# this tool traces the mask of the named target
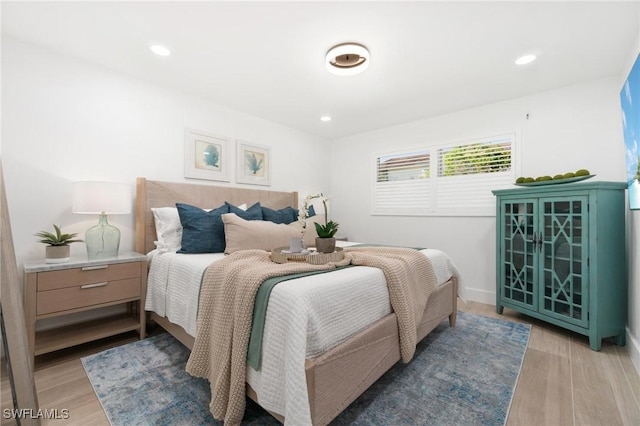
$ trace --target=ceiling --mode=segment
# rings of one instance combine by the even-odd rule
[[[200,96],[221,105],[330,139],[538,92],[592,79],[623,74],[639,32],[640,1],[540,2],[454,2],[243,2],[2,2],[2,33],[84,59],[145,80]],[[356,42],[366,45],[371,53],[370,66],[364,73],[348,77],[330,74],[325,67],[325,54],[335,43]],[[163,44],[173,52],[168,58],[154,55],[148,48],[155,43]],[[539,59],[525,66],[514,65],[516,57],[533,52]],[[331,122],[320,122],[321,115],[331,115]]]

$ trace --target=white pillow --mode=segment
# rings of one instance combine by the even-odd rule
[[[159,253],[171,252],[175,252],[181,249],[182,234],[183,230],[179,215],[176,207],[161,207],[159,208],[151,208],[154,218],[157,239],[154,243]],[[246,210],[246,203],[238,207],[244,206],[244,210]],[[212,209],[202,209],[208,212]]]
[[[233,213],[228,213],[221,216],[224,225],[226,246],[225,253],[230,254],[238,250],[259,249],[268,251],[278,247],[289,247],[291,237],[302,237],[302,228],[300,222],[294,222],[290,224],[277,224],[269,221],[251,220],[245,220]]]
[[[182,233],[183,229],[180,220],[178,212],[176,207],[161,207],[159,208],[151,208],[154,218],[157,240],[154,242],[157,248],[160,253],[171,252],[175,252],[181,248]]]

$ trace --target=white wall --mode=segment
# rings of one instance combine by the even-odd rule
[[[135,177],[142,176],[154,180],[183,181],[184,128],[190,128],[270,146],[272,158],[272,184],[269,189],[286,190],[326,191],[330,183],[325,171],[329,162],[328,141],[255,117],[221,107],[193,96],[163,88],[78,60],[8,38],[2,37],[2,159],[15,246],[19,269],[26,258],[44,258],[44,245],[36,242],[35,232],[52,228],[53,223],[62,225],[64,231],[82,233],[97,222],[97,217],[71,214],[71,183],[80,180],[102,180],[129,183],[135,191]],[[122,230],[121,250],[132,250],[135,219],[132,214],[124,216],[110,216],[108,220]],[[84,244],[72,244],[72,254],[84,254]],[[231,185],[219,182],[191,180],[191,182]],[[250,186],[256,189],[266,189],[259,186]]]
[[[621,86],[619,79],[611,78],[576,85],[556,90],[391,127],[334,141],[332,150],[333,180],[331,188],[332,204],[332,218],[341,223],[341,231],[352,240],[379,243],[439,248],[448,253],[460,270],[466,287],[466,298],[495,305],[495,217],[396,217],[371,215],[372,153],[414,146],[461,140],[515,131],[520,133],[521,169],[518,174],[531,176],[548,175],[585,168],[596,174],[598,180],[625,181],[624,152],[621,124],[619,93]]]

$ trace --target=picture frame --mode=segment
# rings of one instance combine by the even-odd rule
[[[623,131],[625,147],[626,179],[628,187],[629,209],[634,210],[640,209],[640,148],[638,145],[638,141],[640,134],[640,53],[632,67],[621,91],[620,96],[622,115]]]
[[[232,140],[229,138],[190,129],[185,130],[184,154],[184,172],[185,178],[203,179],[229,182],[231,174],[230,169],[232,164],[230,158],[230,153],[232,149]]]
[[[236,182],[241,183],[270,186],[271,182],[271,155],[269,147],[238,140],[237,143],[237,155]]]

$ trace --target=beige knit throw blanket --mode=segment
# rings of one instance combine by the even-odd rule
[[[333,269],[350,264],[377,267],[384,272],[389,290],[391,305],[398,318],[402,361],[408,362],[414,354],[417,341],[416,329],[422,316],[429,296],[436,285],[436,278],[431,263],[427,257],[413,249],[385,247],[360,247],[345,249],[345,259],[339,262],[322,265],[296,263],[278,264],[271,262],[268,251],[256,250],[238,251],[209,266],[204,275],[201,287],[196,337],[186,369],[191,375],[207,378],[210,383],[212,396],[210,410],[215,419],[224,420],[225,425],[239,425],[243,417],[245,406],[245,383],[246,359],[256,293],[262,282],[273,277],[304,272]]]

